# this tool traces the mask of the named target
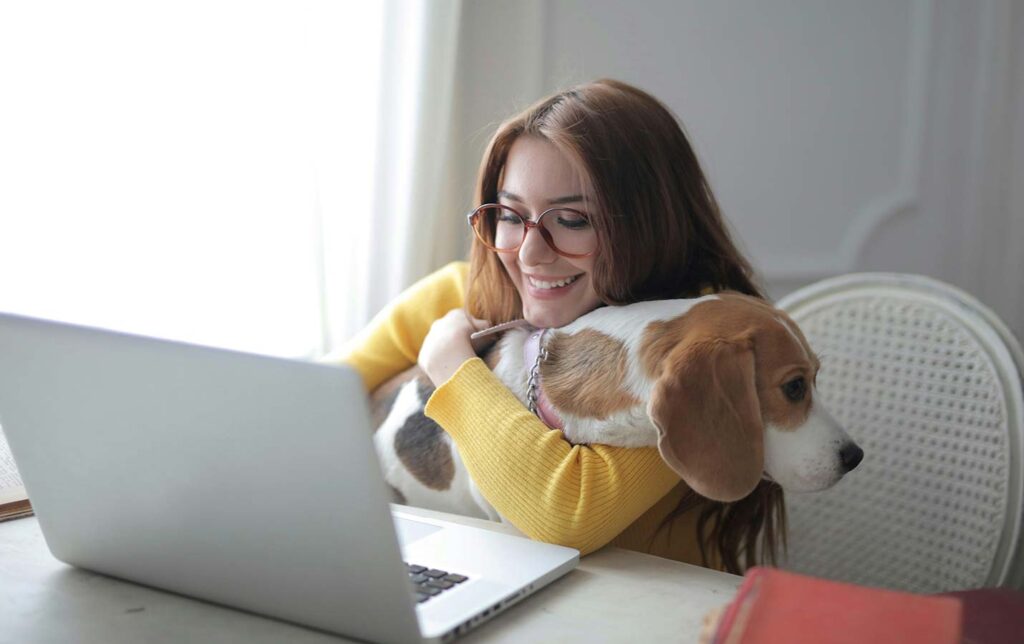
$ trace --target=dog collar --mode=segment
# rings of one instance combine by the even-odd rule
[[[530,333],[523,346],[524,365],[530,365],[527,387],[527,405],[530,411],[535,414],[547,425],[553,429],[563,429],[563,424],[560,417],[551,405],[541,386],[540,364],[547,356],[547,351],[542,346],[542,341],[548,329],[538,329]]]

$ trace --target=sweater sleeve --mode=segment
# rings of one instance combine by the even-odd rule
[[[325,356],[321,361],[334,364],[343,363],[351,365],[360,375],[368,392],[372,391],[383,382],[414,365],[417,361],[420,349],[432,323],[454,309],[464,305],[467,268],[466,262],[453,262],[409,287],[375,317],[364,330],[338,351]]]
[[[456,443],[469,473],[486,498],[508,520],[530,538],[577,548],[586,555],[611,541],[679,483],[679,477],[666,466],[655,448],[624,448],[601,445],[573,445],[564,440],[560,431],[551,430],[528,411],[479,358],[466,361],[457,372],[437,389],[426,405],[426,414],[444,428]]]

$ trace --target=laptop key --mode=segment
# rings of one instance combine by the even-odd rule
[[[442,579],[433,580],[428,581],[423,585],[430,587],[446,590],[453,587],[455,584],[449,581],[446,581]]]
[[[438,569],[430,568],[414,564],[406,563],[410,581],[411,587],[415,594],[417,603],[422,603],[467,580],[468,577]]]

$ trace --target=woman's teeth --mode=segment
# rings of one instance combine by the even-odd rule
[[[559,281],[551,282],[538,280],[532,277],[528,278],[529,282],[533,287],[541,289],[550,289],[562,287],[572,283],[580,276],[576,275]]]

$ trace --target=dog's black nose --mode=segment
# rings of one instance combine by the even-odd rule
[[[839,456],[844,473],[851,471],[857,467],[862,461],[864,454],[862,449],[854,443],[847,443],[840,451]]]

